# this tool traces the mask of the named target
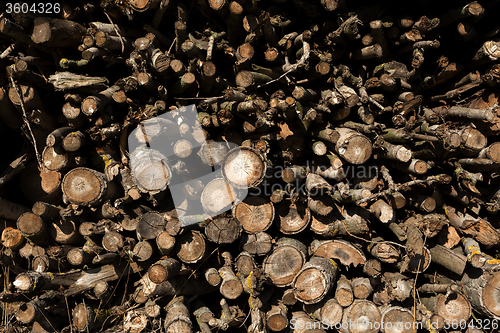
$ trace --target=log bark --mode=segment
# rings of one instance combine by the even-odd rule
[[[192,332],[192,325],[189,312],[185,304],[184,303],[184,299],[182,297],[173,299],[166,308],[167,313],[165,318],[164,325],[165,332],[172,333],[177,332],[184,333],[188,333]]]
[[[343,275],[341,275],[337,282],[335,293],[335,298],[340,305],[345,308],[350,306],[354,300],[354,296],[352,286],[349,280]]]
[[[149,277],[152,282],[159,284],[173,276],[177,275],[180,271],[181,265],[178,261],[172,258],[166,258],[157,262],[149,267],[148,272]]]
[[[296,298],[306,304],[312,304],[317,303],[322,300],[333,287],[334,284],[337,279],[338,271],[338,267],[332,260],[320,257],[312,257],[295,277],[293,281],[294,290]]]
[[[37,17],[34,21],[34,29],[31,37],[33,42],[51,47],[65,47],[72,48],[78,46],[85,32],[85,28],[78,23],[72,21],[42,17]]]

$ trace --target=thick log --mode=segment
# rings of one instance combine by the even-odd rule
[[[299,273],[297,273],[293,281],[294,290],[296,298],[306,304],[312,304],[317,303],[322,300],[333,287],[334,284],[337,279],[338,271],[337,265],[332,260],[320,257],[312,257],[303,267]]]
[[[167,305],[166,309],[167,315],[165,316],[165,320],[163,326],[166,332],[172,333],[176,332],[183,333],[188,333],[192,332],[192,325],[191,320],[189,317],[189,311],[184,303],[184,297],[176,297]]]
[[[279,204],[278,209],[279,227],[281,232],[286,235],[297,234],[306,229],[311,219],[311,214],[309,208],[300,202],[295,202],[283,201]]]
[[[69,47],[67,48],[77,47],[80,43],[86,29],[78,23],[72,21],[42,17],[37,17],[34,21],[34,29],[31,38],[36,43],[45,45],[49,47]]]
[[[61,189],[69,202],[79,205],[93,205],[98,203],[102,199],[106,192],[107,182],[104,174],[98,172],[92,169],[81,167],[73,169],[66,174],[62,180]]]
[[[181,261],[189,264],[196,263],[203,259],[207,255],[209,254],[207,241],[206,243],[205,238],[199,231],[194,230],[190,230],[181,235],[177,243],[178,248],[177,255]]]
[[[445,294],[439,294],[435,297],[426,298],[422,298],[422,302],[428,309],[433,311],[437,314],[451,321],[455,320],[459,322],[467,321],[471,315],[471,305],[469,301],[462,293],[458,292],[454,292]]]
[[[378,331],[377,325],[379,325],[381,320],[381,315],[379,310],[376,305],[372,302],[368,300],[355,300],[352,305],[345,310],[343,315],[342,322],[349,322],[356,323],[356,327],[350,327],[346,324],[347,328],[342,328],[342,331],[348,333],[361,332],[374,333]]]
[[[347,266],[351,265],[355,267],[359,265],[364,265],[366,261],[366,258],[362,251],[361,251],[350,243],[346,241],[340,240],[325,240],[321,241],[317,239],[310,243],[309,250],[309,254],[313,256],[317,256],[332,259],[336,259],[340,261],[343,265]]]
[[[476,312],[495,318],[500,318],[500,313],[498,303],[497,291],[500,280],[500,273],[489,273],[476,268],[472,268],[466,271],[462,279],[463,291],[468,300]]]
[[[272,237],[268,234],[264,232],[258,232],[258,233],[247,235],[245,234],[242,240],[242,249],[252,254],[262,256],[266,254],[271,251],[273,244]]]
[[[274,219],[275,212],[274,211],[274,205],[268,200],[270,199],[260,196],[256,196],[250,195],[237,205],[234,212],[234,215],[242,227],[244,231],[250,234],[266,231],[271,225]]]
[[[157,262],[149,267],[148,272],[149,277],[152,282],[159,284],[173,276],[177,275],[180,271],[181,265],[178,261],[172,258],[166,258]]]
[[[273,284],[280,287],[288,286],[292,285],[294,278],[302,268],[306,261],[306,252],[307,250],[304,244],[294,239],[288,238],[282,238],[276,242],[276,246],[272,253],[264,260],[263,267],[264,272],[266,273]]]
[[[266,164],[261,154],[255,150],[247,147],[238,147],[240,148],[235,148],[228,152],[222,164],[222,173],[226,181],[233,186],[237,188],[249,188],[257,186],[262,182],[266,172]]]
[[[349,280],[343,275],[341,275],[337,282],[335,293],[335,298],[340,305],[345,308],[346,307],[350,306],[354,300],[354,296],[352,286]]]
[[[389,306],[382,310],[381,311],[381,322],[384,323],[385,328],[385,332],[389,333],[398,332],[405,333],[409,333],[414,332],[413,325],[414,327],[414,318],[413,314],[409,309],[398,306]]]
[[[47,240],[48,232],[48,227],[41,217],[32,213],[28,212],[20,216],[17,220],[17,228],[24,236],[30,240],[35,243],[42,244],[46,244]]]

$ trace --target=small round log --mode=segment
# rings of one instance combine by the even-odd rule
[[[378,332],[381,325],[381,315],[378,308],[373,302],[366,300],[355,300],[351,306],[345,309],[343,317],[342,322],[352,323],[356,323],[356,325],[349,326],[344,332],[351,333],[374,333]]]
[[[220,244],[231,244],[241,236],[241,232],[242,228],[236,219],[228,217],[217,217],[210,221],[205,228],[205,234],[208,240],[215,243]]]
[[[235,267],[238,273],[242,275],[243,276],[247,276],[249,275],[257,269],[257,265],[253,257],[249,252],[243,251],[238,256],[235,261]]]
[[[194,230],[190,230],[181,235],[177,243],[178,248],[177,255],[180,260],[185,263],[192,264],[199,262],[201,260],[209,253],[207,248],[208,244],[207,244],[203,235],[198,231]]]
[[[487,139],[480,131],[472,127],[468,127],[459,132],[462,139],[462,143],[461,147],[465,153],[477,154],[479,152],[487,146]]]
[[[381,320],[385,327],[383,331],[385,333],[414,333],[414,320],[413,313],[408,309],[398,306],[391,306],[383,309],[381,316]]]
[[[111,252],[116,252],[120,251],[123,247],[124,245],[124,241],[123,237],[120,233],[113,231],[107,231],[103,237],[102,240],[102,246],[106,251]]]
[[[150,266],[148,270],[149,277],[151,281],[158,284],[179,273],[181,265],[178,261],[172,258],[166,258],[161,260]]]
[[[243,286],[239,278],[235,275],[230,266],[222,266],[218,272],[222,279],[222,281],[219,287],[219,290],[222,296],[228,299],[235,299],[239,297],[243,292]]]
[[[266,312],[266,322],[268,327],[271,331],[278,332],[284,330],[288,326],[287,311],[287,307],[282,303],[280,302],[276,305],[272,305],[270,310]]]
[[[73,321],[73,326],[80,332],[86,332],[91,331],[96,323],[96,312],[89,306],[87,306],[83,303],[81,303],[76,305],[73,309],[72,313]]]
[[[262,256],[267,254],[271,249],[273,245],[272,237],[268,234],[264,232],[258,232],[258,233],[247,235],[249,234],[245,234],[242,240],[242,249],[247,252],[254,255]]]
[[[308,207],[301,203],[292,203],[288,201],[284,201],[280,203],[278,210],[278,214],[280,231],[284,234],[288,235],[295,234],[299,233],[307,228],[311,219],[311,215],[310,211]]]
[[[54,205],[40,201],[38,201],[33,205],[32,210],[32,212],[37,215],[43,218],[54,218],[58,216],[60,212],[60,208]]]
[[[98,299],[103,300],[104,300],[109,297],[111,293],[111,289],[112,289],[106,281],[100,280],[95,285],[93,289],[94,294]]]
[[[64,169],[67,169],[73,165],[69,154],[59,145],[57,146],[48,146],[43,150],[42,155],[43,163],[46,168],[51,171],[60,171]]]
[[[62,146],[65,150],[69,152],[73,152],[78,150],[85,145],[86,141],[86,137],[83,133],[79,131],[74,131],[76,132],[72,132],[65,136],[62,142]]]
[[[148,260],[153,256],[154,252],[152,245],[148,242],[148,241],[145,240],[138,242],[134,247],[132,251],[134,259],[138,261],[139,262],[144,262]]]
[[[24,236],[30,240],[35,243],[45,243],[47,239],[47,233],[48,229],[45,222],[43,221],[41,217],[33,213],[27,212],[20,216],[17,220],[17,228]]]
[[[306,261],[306,252],[307,250],[304,244],[292,238],[282,238],[276,242],[276,246],[272,253],[267,257],[265,259],[263,263],[263,269],[273,284],[280,287],[288,286],[292,284],[294,278],[302,268]]]
[[[237,147],[228,152],[222,163],[222,173],[225,180],[236,188],[241,188],[245,189],[257,186],[262,182],[266,172],[266,164],[261,154],[252,148],[244,147]]]
[[[82,167],[78,167],[69,171],[63,178],[61,188],[65,196],[71,203],[79,205],[93,205],[98,203],[103,197],[106,192],[107,182],[104,174],[98,172],[92,169]]]
[[[372,294],[373,290],[373,288],[370,282],[370,279],[362,277],[352,279],[352,285],[354,296],[358,299],[366,299]]]
[[[160,253],[165,256],[171,254],[174,249],[175,245],[175,237],[171,236],[167,231],[162,231],[161,233],[157,235],[156,240],[156,244]]]
[[[345,308],[346,307],[350,306],[354,300],[354,296],[352,287],[350,282],[344,275],[340,275],[342,276],[338,279],[336,288],[335,293],[335,298],[340,305]]]
[[[166,222],[162,215],[156,212],[148,212],[140,216],[136,229],[137,236],[139,240],[148,239],[154,239],[160,235],[165,229]]]
[[[324,299],[320,302],[313,304],[304,304],[303,307],[304,311],[310,315],[313,318],[327,325],[331,328],[341,323],[343,313],[343,309],[341,305],[337,301],[335,298],[331,298],[327,300]]]
[[[245,231],[249,234],[266,231],[271,225],[274,219],[274,206],[267,197],[256,196],[249,196],[236,206],[234,215]]]
[[[1,237],[2,244],[6,247],[11,249],[15,251],[19,250],[25,243],[26,240],[21,232],[17,229],[10,227],[6,227],[8,228],[3,229]]]
[[[37,272],[33,271],[26,271],[26,272],[18,274],[14,280],[13,285],[21,292],[31,292],[40,289],[43,283],[42,273]]]
[[[368,160],[372,153],[372,144],[369,139],[365,136],[357,132],[350,129],[344,128],[337,128],[336,131],[340,134],[337,143],[336,141],[335,149],[338,154],[348,162],[354,164],[362,164]]]
[[[296,298],[304,303],[309,304],[317,303],[323,299],[333,286],[337,279],[338,270],[337,266],[332,260],[320,257],[312,257],[295,277],[293,281],[294,290]]]
[[[210,267],[212,268],[207,269],[204,274],[206,280],[210,285],[215,287],[220,285],[219,284],[222,282],[222,279],[218,272],[216,268]]]
[[[74,266],[78,266],[81,267],[88,264],[92,262],[92,260],[95,255],[91,252],[87,250],[80,248],[73,248],[68,252],[66,256],[69,263]]]

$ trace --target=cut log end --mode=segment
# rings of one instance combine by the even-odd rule
[[[259,185],[262,181],[265,174],[266,165],[261,155],[256,151],[250,148],[244,147],[238,147],[240,148],[235,148],[229,152],[223,162],[222,171],[224,177],[229,183],[238,188],[250,188]]]
[[[73,169],[64,176],[61,187],[63,192],[71,203],[83,205],[90,205],[98,202],[102,197],[107,187],[107,183],[103,174],[99,173],[94,170],[82,167],[78,167]]]

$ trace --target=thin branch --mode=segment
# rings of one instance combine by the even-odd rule
[[[103,11],[104,13],[107,17],[111,24],[112,24],[114,29],[117,34],[117,35],[120,39],[120,41],[122,49],[122,54],[124,53],[125,47],[122,35],[120,34],[119,30],[112,20],[111,18],[104,8],[103,7]]]
[[[36,155],[37,160],[40,168],[42,165],[42,161],[41,156],[37,148],[37,143],[28,120],[23,98],[20,91],[19,92],[19,88],[12,77],[10,77],[11,82],[14,89],[15,89],[16,93],[18,96],[23,113],[22,117],[25,124],[26,124],[31,137],[32,143],[34,147]]]

